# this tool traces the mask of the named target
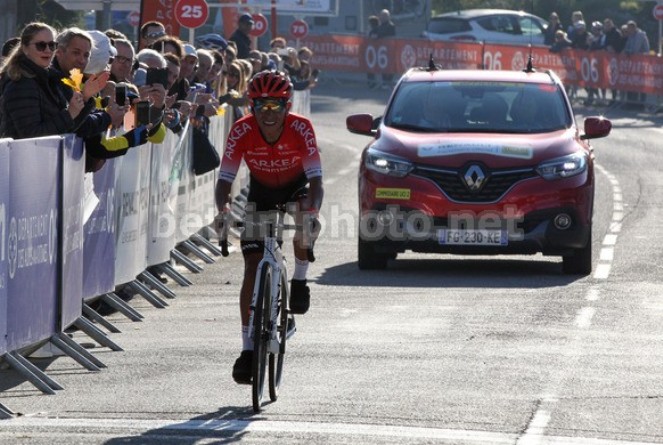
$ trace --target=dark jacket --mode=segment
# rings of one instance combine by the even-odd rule
[[[376,37],[378,38],[391,37],[396,35],[396,29],[395,24],[391,21],[388,22],[380,23],[376,29]]]
[[[19,63],[23,72],[22,78],[17,81],[12,81],[4,75],[0,89],[0,137],[8,137],[16,139],[66,134],[75,131],[76,125],[67,110],[68,102],[58,85],[59,77],[51,70],[41,68],[22,54]]]
[[[90,98],[86,103],[84,109],[76,118],[76,134],[80,137],[85,138],[103,133],[108,129],[112,122],[111,116],[105,111],[96,109],[95,98]],[[51,63],[51,70],[61,79],[69,77],[69,74],[65,74],[60,67],[56,58],[54,57]],[[60,81],[58,85],[68,102],[73,94],[73,90],[68,86]]]
[[[242,59],[248,58],[251,50],[251,41],[250,37],[245,34],[239,29],[238,29],[230,36],[229,40],[235,42],[237,47],[237,58]]]

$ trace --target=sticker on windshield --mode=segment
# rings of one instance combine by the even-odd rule
[[[400,199],[409,200],[411,195],[411,189],[393,188],[376,188],[375,198],[390,199]]]
[[[533,155],[533,151],[532,147],[523,146],[503,145],[488,143],[469,143],[460,142],[456,143],[445,143],[423,144],[418,147],[418,157],[431,157],[450,156],[462,154],[487,154],[497,156],[522,159],[532,159]]]

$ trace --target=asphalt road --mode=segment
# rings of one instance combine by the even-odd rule
[[[107,317],[123,331],[110,337],[125,349],[118,353],[99,346],[91,351],[108,366],[99,373],[88,372],[68,357],[38,361],[66,389],[47,397],[9,371],[0,371],[0,402],[19,414],[12,420],[0,421],[0,444],[214,444],[240,442],[260,444],[586,444],[595,445],[663,443],[663,287],[661,283],[661,241],[663,237],[663,179],[660,174],[661,119],[634,112],[609,111],[615,127],[609,138],[594,142],[598,162],[594,236],[595,273],[585,278],[563,276],[559,257],[465,257],[405,254],[392,263],[387,271],[359,271],[356,266],[356,178],[359,150],[369,139],[345,131],[345,115],[361,110],[380,114],[388,93],[330,82],[319,86],[313,97],[313,119],[323,153],[326,190],[323,235],[317,245],[317,260],[311,267],[312,310],[297,319],[298,331],[289,345],[281,397],[258,415],[252,414],[250,387],[233,384],[230,369],[241,347],[237,303],[242,264],[240,253],[204,266],[203,274],[186,274],[195,284],[187,288],[170,283],[177,296],[167,309],[156,309],[140,298],[130,303],[146,317],[143,322],[132,322],[118,314]],[[77,332],[77,341],[90,340]]]

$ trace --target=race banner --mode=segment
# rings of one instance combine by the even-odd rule
[[[8,244],[8,216],[9,194],[9,149],[8,140],[0,140],[0,357],[7,351],[7,303],[8,269],[7,252]]]
[[[176,243],[184,241],[192,234],[192,231],[188,230],[191,199],[190,195],[194,193],[195,187],[195,176],[192,172],[192,149],[190,131],[188,123],[185,132],[186,136],[182,138],[179,148],[174,155],[173,162],[173,174],[177,174],[179,182],[177,189],[177,195],[175,213],[175,228],[176,226],[175,239]]]
[[[312,65],[324,71],[367,73],[388,73],[400,75],[412,67],[427,67],[432,56],[434,63],[444,69],[522,70],[526,67],[531,52],[534,68],[538,71],[552,70],[568,85],[597,88],[607,88],[625,91],[634,91],[659,95],[663,93],[663,59],[649,55],[630,55],[616,54],[605,51],[586,51],[567,48],[559,52],[551,52],[547,46],[533,46],[531,50],[528,46],[488,44],[477,42],[443,42],[420,39],[399,39],[395,38],[371,39],[361,36],[331,35],[310,35],[300,40],[300,45],[310,47],[314,53]]]
[[[10,141],[9,201],[7,219],[7,256],[8,260],[7,315],[7,347],[10,352],[49,338],[56,332],[60,278],[58,274],[58,240],[59,182],[62,138],[57,137]]]
[[[98,172],[86,174],[84,178],[84,223],[83,299],[88,299],[113,291],[115,282],[115,227],[116,223],[115,182],[115,168],[116,160],[110,158]]]
[[[83,238],[83,180],[85,172],[85,159],[82,139],[70,134],[63,139],[61,189],[60,228],[61,250],[60,254],[62,279],[60,317],[58,331],[63,331],[79,318],[82,314]]]

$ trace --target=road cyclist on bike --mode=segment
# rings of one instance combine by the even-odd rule
[[[249,84],[248,91],[251,112],[234,123],[229,133],[215,191],[216,204],[222,220],[227,212],[232,184],[243,159],[250,172],[249,191],[246,208],[246,221],[258,221],[260,213],[270,211],[283,206],[295,210],[295,221],[299,226],[293,238],[295,266],[291,282],[289,309],[294,314],[306,314],[310,305],[310,292],[306,279],[309,262],[309,238],[316,237],[305,236],[301,229],[303,218],[317,218],[323,197],[322,172],[320,156],[312,123],[306,117],[290,112],[293,86],[287,75],[277,71],[261,71],[254,75]],[[240,293],[240,307],[242,330],[242,352],[233,367],[232,376],[238,384],[251,384],[253,340],[248,331],[250,308],[257,267],[263,255],[262,235],[245,226],[241,241],[241,247],[244,258],[245,270]]]

